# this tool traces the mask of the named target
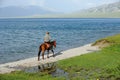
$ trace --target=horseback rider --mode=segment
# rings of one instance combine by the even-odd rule
[[[38,62],[40,59],[40,55],[42,52],[42,59],[44,59],[44,54],[47,49],[48,55],[47,53],[47,58],[49,58],[49,50],[51,50],[53,54],[53,58],[54,56],[53,46],[55,49],[56,47],[56,40],[52,41],[50,41],[51,39],[49,32],[46,32],[46,33],[44,37],[44,43],[42,43],[39,47],[38,58]]]
[[[49,48],[50,47],[50,43],[51,37],[49,32],[46,32],[45,36],[44,37],[44,42],[47,46]]]

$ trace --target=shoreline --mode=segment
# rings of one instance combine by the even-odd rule
[[[88,53],[96,51],[97,51],[100,49],[96,46],[91,46],[91,42],[90,44],[87,44],[83,46],[75,48],[70,49],[60,52],[56,54],[55,53],[55,57],[51,57],[52,55],[50,52],[50,56],[49,54],[50,58],[47,58],[46,54],[44,57],[45,57],[45,60],[42,60],[42,58],[40,55],[40,61],[37,60],[37,57],[29,58],[22,60],[11,62],[6,63],[2,64],[0,64],[0,74],[9,73],[13,71],[17,71],[21,70],[20,67],[24,67],[23,68],[27,67],[31,67],[47,63],[57,62],[56,61],[69,58],[77,56]]]

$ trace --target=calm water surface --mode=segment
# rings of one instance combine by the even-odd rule
[[[120,19],[0,19],[0,64],[3,63],[14,61],[31,57],[37,56],[39,44],[43,43],[43,38],[47,30],[48,31],[52,34],[51,35],[52,39],[57,41],[57,47],[55,50],[56,53],[60,51],[65,50],[72,48],[81,46],[87,44],[104,37],[109,36],[120,33]]]

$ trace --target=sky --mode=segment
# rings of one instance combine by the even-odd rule
[[[70,12],[79,11],[77,10],[85,9],[97,6],[104,4],[112,3],[120,0],[0,0],[0,7],[13,6],[20,6],[20,7],[33,5],[34,6],[39,6],[45,9],[52,10],[52,11],[65,12],[65,13]]]

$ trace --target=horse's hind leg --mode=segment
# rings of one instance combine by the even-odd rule
[[[38,62],[40,60],[40,56],[41,50],[39,50],[38,55]]]
[[[55,51],[51,50],[53,54],[53,57],[55,57],[54,52]]]

